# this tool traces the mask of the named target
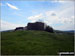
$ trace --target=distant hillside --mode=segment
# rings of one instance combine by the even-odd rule
[[[15,30],[13,29],[9,30],[5,30],[1,31],[0,32],[11,32]]]
[[[54,30],[54,32],[59,33],[73,33],[73,35],[75,31],[73,30],[64,31],[58,30]],[[15,30],[16,29],[11,29],[13,30],[8,30],[0,31],[1,32],[11,32]]]
[[[51,33],[43,31],[10,31],[6,32],[2,32],[1,35],[1,53],[6,55],[10,54],[10,55],[14,54],[15,55],[55,55],[59,53],[60,52],[73,52],[74,50],[74,35],[72,34],[68,34],[60,33],[62,34],[56,33]]]
[[[69,34],[74,34],[74,30],[69,30],[65,31],[57,30],[53,30],[57,33],[62,33],[66,34],[64,33]]]
[[[64,31],[67,32],[74,33],[75,31],[74,30],[70,30],[68,31]]]

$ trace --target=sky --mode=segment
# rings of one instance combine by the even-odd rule
[[[33,1],[35,0],[29,1],[23,1],[25,0],[19,1],[21,0],[14,1],[10,1],[6,0],[8,1],[1,1],[0,3],[1,13],[0,18],[1,28],[0,32],[1,31],[7,30],[14,29],[17,27],[23,27],[27,26],[27,23],[32,22],[33,23],[40,20],[41,21],[42,21],[53,28],[53,29],[58,30],[74,30],[74,18],[75,20],[74,13],[74,1],[70,0],[72,1],[68,0],[70,1],[66,0],[68,1],[61,0],[43,1],[45,0],[41,1]]]

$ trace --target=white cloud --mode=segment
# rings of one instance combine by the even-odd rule
[[[17,24],[11,23],[6,21],[0,20],[1,26],[1,30],[0,31],[8,30],[13,29],[15,29],[17,27],[24,27],[26,25]]]
[[[75,19],[75,16],[71,16],[72,19]]]
[[[28,17],[29,20],[31,20],[31,22],[35,22],[39,20],[39,19],[43,19],[43,14],[38,14],[40,15],[36,15]]]
[[[57,2],[60,3],[65,3],[65,0],[53,0],[50,2],[57,3]]]
[[[56,29],[61,30],[74,30],[74,25],[75,25],[74,21],[74,17],[72,16],[69,18],[62,18],[61,17],[60,22],[62,25],[58,26],[52,26]]]
[[[17,10],[18,10],[20,9],[15,6],[8,3],[5,3],[11,8]]]
[[[45,23],[48,25],[52,26],[54,28],[59,30],[71,30],[71,29],[74,29],[74,16],[72,16],[71,15],[69,17],[60,16],[59,14],[60,14],[62,11],[60,13],[57,13],[56,11],[46,11],[46,12],[44,12],[44,14],[41,13],[41,14],[38,15],[35,15],[35,16],[31,16],[27,18],[31,21],[34,21],[34,22],[37,21],[38,19],[41,19],[44,20]],[[69,8],[68,9],[67,8],[65,12],[60,15],[65,15],[65,13],[68,13],[70,11]],[[63,24],[58,26],[54,26],[54,24]],[[65,9],[64,9],[65,10]],[[67,11],[67,12],[66,12]]]
[[[59,11],[59,16],[62,17],[72,17],[70,16],[74,15],[74,7],[72,6],[70,7],[64,8],[60,13]]]
[[[44,13],[48,16],[56,16],[56,12],[54,11],[48,11]]]
[[[59,30],[75,30],[74,27],[75,29],[74,24],[69,24],[71,25],[65,24],[64,25],[56,26],[53,27],[54,29]]]
[[[51,2],[55,3],[59,2],[57,3],[64,3],[73,1],[74,3],[74,0],[51,0]]]
[[[42,14],[41,12],[39,15],[37,15],[28,17],[28,18],[31,22],[35,22],[39,20],[40,20],[44,22],[48,25],[50,25],[54,23],[58,23],[60,19],[59,18],[57,15],[58,14],[54,11],[47,11]]]
[[[51,23],[56,22],[56,24],[59,20],[59,17],[58,17],[56,12],[54,11],[48,11],[45,13],[45,17],[46,19],[45,20],[50,22]]]

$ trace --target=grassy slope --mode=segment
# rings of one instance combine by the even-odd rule
[[[73,35],[68,34],[70,35],[67,34],[58,34],[52,33],[41,31],[17,31],[13,32],[2,32],[1,43],[1,48],[2,54],[25,54],[25,55],[29,54],[34,55],[32,54],[36,55],[35,54],[41,55],[45,55],[46,54],[47,55],[48,54],[52,55],[53,53],[54,55],[61,51],[73,51]]]

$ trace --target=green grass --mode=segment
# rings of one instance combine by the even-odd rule
[[[71,34],[65,34],[51,33],[43,31],[17,31],[13,32],[2,32],[1,35],[1,54],[4,55],[55,55],[62,51],[63,52],[73,52],[74,50],[74,44],[73,46],[74,42],[73,44],[74,40],[74,36]]]

